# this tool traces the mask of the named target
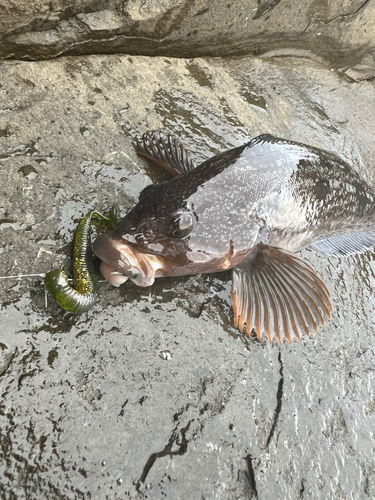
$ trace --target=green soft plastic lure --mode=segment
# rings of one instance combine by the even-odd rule
[[[93,264],[93,256],[91,248],[91,226],[92,218],[104,222],[104,227],[99,229],[107,230],[113,228],[118,219],[118,209],[115,205],[109,212],[103,215],[95,211],[88,213],[79,223],[74,237],[73,250],[73,288],[69,283],[66,273],[60,269],[56,269],[46,274],[45,279],[45,285],[55,299],[64,310],[71,312],[75,314],[80,314],[90,309],[97,302],[98,282],[98,278],[94,271]]]

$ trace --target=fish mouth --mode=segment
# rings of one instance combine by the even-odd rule
[[[160,273],[164,266],[163,260],[160,256],[149,254],[145,254],[138,251],[128,243],[112,239],[110,234],[102,234],[93,242],[93,251],[102,261],[100,266],[100,270],[104,278],[113,285],[117,287],[129,279],[139,286],[145,287],[153,284],[155,279]]]

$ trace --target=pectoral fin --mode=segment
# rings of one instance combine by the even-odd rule
[[[324,325],[326,318],[330,319],[332,308],[327,288],[311,267],[294,254],[282,249],[259,243],[241,264],[233,269],[232,295],[234,311],[234,322],[241,332],[245,324],[247,336],[254,327],[259,341],[264,331],[270,343],[275,336],[280,344],[283,335],[290,344],[293,333],[300,341],[300,337],[303,332],[308,336],[311,330],[317,331],[319,325]]]
[[[196,164],[190,157],[189,153],[181,143],[169,135],[165,136],[161,134],[153,132],[147,132],[140,138],[135,138],[132,142],[132,144],[138,154],[146,157],[156,162],[174,176],[187,172],[196,168]]]
[[[325,255],[339,257],[353,255],[351,254],[361,253],[371,248],[375,245],[375,231],[367,231],[363,232],[351,233],[326,239],[318,241],[310,245],[310,248]]]

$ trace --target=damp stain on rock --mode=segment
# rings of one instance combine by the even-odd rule
[[[83,137],[89,137],[91,135],[89,130],[87,126],[82,126],[84,127],[80,127],[80,132]]]
[[[38,171],[31,165],[26,165],[22,167],[21,167],[18,171],[22,173],[24,177],[29,178],[27,179],[31,180],[35,179],[38,175]]]
[[[108,186],[108,195],[113,195],[113,190],[117,192],[126,190],[126,186],[133,177],[137,175],[136,171],[134,174],[128,169],[113,163],[107,163],[100,161],[96,161],[92,159],[86,159],[81,162],[80,167],[82,178],[88,187],[88,188],[93,189],[100,183],[104,186],[104,185]],[[122,204],[126,201],[131,199],[126,196],[121,200]],[[143,189],[143,182],[140,187]]]
[[[48,354],[47,362],[50,367],[53,368],[53,365],[55,361],[58,357],[58,348],[53,348],[55,349],[51,349]]]
[[[172,90],[168,92],[164,90],[159,90],[154,93],[155,111],[159,117],[165,129],[171,134],[182,138],[183,144],[187,147],[198,164],[208,158],[220,152],[243,143],[244,127],[235,124],[233,116],[228,107],[223,106],[223,111],[227,113],[224,117],[213,107],[193,94],[178,90]]]
[[[186,63],[186,66],[188,70],[192,77],[196,80],[199,85],[203,87],[207,87],[211,89],[213,88],[213,85],[211,81],[212,79],[210,75],[200,66],[195,62],[194,61],[190,61]]]
[[[8,137],[12,134],[8,128],[4,128],[6,129],[0,129],[0,138],[4,137]]]
[[[265,99],[260,91],[254,88],[248,87],[242,87],[240,88],[239,89],[239,93],[244,99],[251,107],[259,108],[265,111],[266,111],[266,99]]]

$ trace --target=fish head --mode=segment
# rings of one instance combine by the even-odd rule
[[[102,260],[101,271],[104,277],[111,283],[116,286],[129,279],[139,286],[150,286],[156,277],[175,276],[221,271],[235,266],[240,256],[234,251],[233,242],[225,231],[221,231],[220,221],[213,221],[213,215],[210,211],[210,202],[204,197],[188,196],[182,175],[165,183],[148,187],[141,193],[138,204],[115,226],[111,233],[100,235],[95,241],[93,247],[94,253]]]

